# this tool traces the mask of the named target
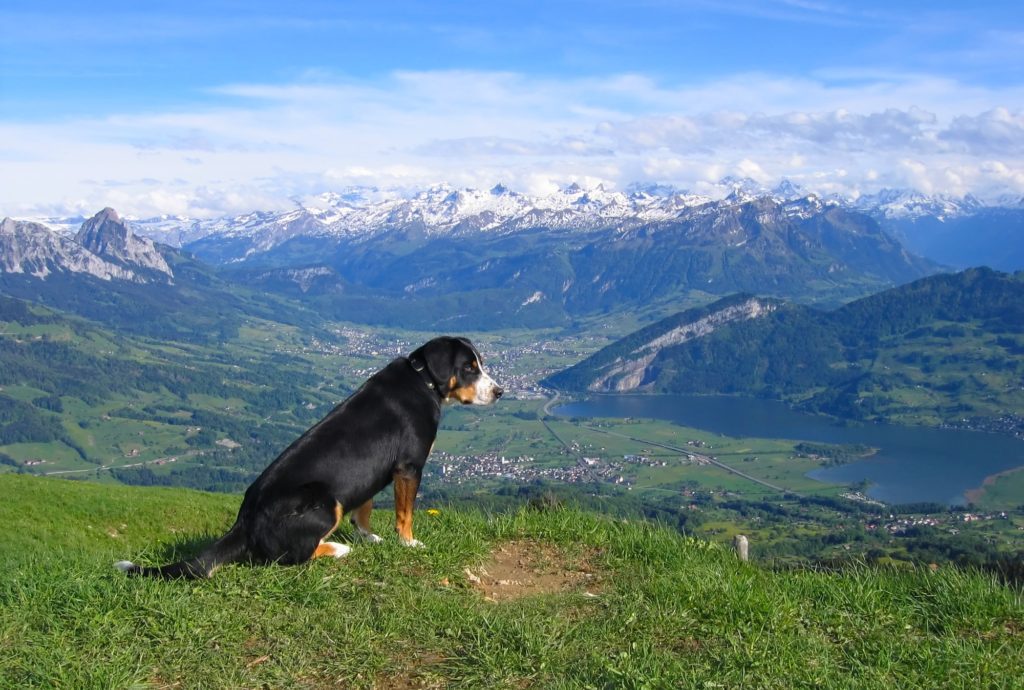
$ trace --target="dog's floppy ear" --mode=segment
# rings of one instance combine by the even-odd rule
[[[454,349],[452,345],[452,338],[446,337],[439,337],[428,342],[411,354],[409,360],[415,362],[422,361],[439,394],[443,397],[447,396],[450,391],[450,380],[454,371]]]

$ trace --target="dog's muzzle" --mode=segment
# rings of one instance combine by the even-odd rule
[[[479,405],[485,405],[492,404],[503,395],[504,389],[495,382],[489,375],[484,372],[480,380],[477,381],[475,387],[475,395],[472,404]]]

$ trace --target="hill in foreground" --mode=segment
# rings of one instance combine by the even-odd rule
[[[347,559],[291,568],[230,566],[207,581],[191,583],[127,579],[112,569],[113,560],[163,561],[188,552],[231,523],[239,498],[180,490],[127,488],[15,476],[0,476],[2,538],[0,549],[0,687],[627,687],[1012,687],[1024,665],[1024,611],[1019,593],[984,575],[948,568],[899,572],[857,568],[842,572],[774,572],[738,562],[730,551],[647,524],[618,522],[575,510],[529,511],[491,516],[447,510],[417,513],[416,528],[427,549],[405,550],[389,539],[377,546],[357,546]],[[374,516],[378,531],[387,535],[389,517],[379,510]]]

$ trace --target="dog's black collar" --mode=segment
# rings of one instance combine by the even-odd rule
[[[425,362],[417,358],[408,358],[408,362],[414,371],[416,371],[424,382],[426,386],[440,398],[442,395],[438,387],[437,383],[433,378],[426,366]]]

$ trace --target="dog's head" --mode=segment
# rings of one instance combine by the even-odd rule
[[[427,373],[442,399],[466,404],[485,405],[494,403],[505,392],[484,370],[481,355],[467,338],[445,336],[433,339],[409,355],[409,361],[415,370]]]

